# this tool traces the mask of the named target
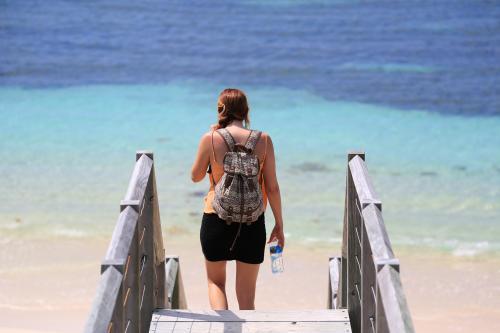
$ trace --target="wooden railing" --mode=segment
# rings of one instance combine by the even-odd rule
[[[180,271],[179,257],[172,255],[166,257],[166,295],[167,297],[165,306],[162,308],[171,309],[187,309],[187,305],[182,278]]]
[[[137,152],[135,165],[124,200],[120,204],[120,213],[106,254],[101,266],[101,275],[93,305],[84,330],[85,333],[117,332],[148,332],[153,311],[157,308],[187,308],[179,267],[179,258],[175,256],[166,257],[163,245],[155,176],[152,152]]]
[[[382,216],[382,205],[374,189],[366,167],[364,153],[349,153],[346,180],[346,190],[344,210],[342,257],[331,257],[329,261],[329,285],[328,308],[347,308],[349,313],[353,333],[363,332],[392,333],[415,332],[399,275],[399,260],[395,258]]]

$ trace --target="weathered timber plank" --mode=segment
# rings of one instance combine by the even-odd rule
[[[165,307],[167,309],[187,309],[187,302],[185,294],[181,271],[180,269],[179,258],[177,255],[170,255],[166,257],[165,273],[166,271],[166,293],[167,303]]]
[[[143,205],[144,196],[149,178],[153,165],[153,160],[144,153],[137,161],[134,168],[124,200],[139,200],[141,209],[142,209]]]
[[[111,241],[109,245],[105,256],[101,264],[101,272],[104,272],[108,266],[115,266],[123,275],[124,269],[134,235],[138,219],[138,214],[132,207],[126,207],[120,214],[113,233]]]
[[[350,333],[351,331],[348,324],[339,322],[248,322],[244,323],[230,322],[161,322],[154,329],[150,328],[150,333],[239,333],[277,333],[281,332],[300,333],[310,333],[314,332],[321,333]]]
[[[362,210],[363,222],[362,249],[362,276],[361,297],[362,301],[361,312],[361,332],[371,331],[375,328],[376,316],[376,288],[377,273],[380,268],[387,263],[391,263],[396,260],[393,253],[390,242],[384,223],[382,215],[378,207],[375,204],[371,203]]]
[[[373,257],[373,260],[382,259],[389,259],[394,258],[394,255],[390,241],[381,212],[375,204],[368,204],[362,211],[367,236]]]
[[[103,332],[107,332],[109,325],[112,320],[116,307],[122,307],[119,303],[119,297],[118,297],[122,280],[122,275],[118,270],[113,267],[108,267],[101,276],[89,317],[88,318],[84,330],[85,333]]]
[[[393,266],[385,265],[377,274],[377,320],[376,324],[377,328],[377,332],[400,333],[411,333],[415,332],[409,310],[404,293],[399,274]]]
[[[342,258],[338,256],[334,256],[329,258],[329,277],[328,296],[327,309],[336,309],[340,307],[339,294],[339,290],[341,266],[341,262]]]
[[[361,209],[370,203],[373,203],[378,206],[381,211],[382,209],[382,205],[378,195],[375,190],[370,177],[364,160],[359,156],[354,156],[349,162],[349,167],[352,177],[355,188],[358,195],[359,200],[362,206]]]
[[[154,160],[154,155],[153,151],[147,150],[139,150],[137,151],[136,152],[136,161],[138,161],[142,155],[146,155],[152,160]]]
[[[123,324],[125,328],[128,328],[126,332],[139,332],[140,322],[139,291],[140,287],[139,280],[139,271],[140,263],[138,241],[139,236],[138,227],[138,223],[136,223],[131,243],[127,257],[127,262],[124,271],[123,284],[122,288],[123,292],[124,323]]]
[[[155,261],[155,265],[159,264],[165,260],[165,251],[163,243],[160,214],[159,209],[159,201],[157,191],[155,171],[153,167],[152,174],[152,183],[153,187],[152,192],[152,197],[150,198],[153,208],[153,235],[154,239]]]
[[[371,224],[378,223],[378,220],[366,220],[364,215],[362,212],[362,235],[361,239],[362,243],[361,254],[361,266],[362,270],[361,291],[361,332],[374,332],[374,325],[376,302],[375,294],[376,286],[376,271],[372,253],[370,239],[367,233],[367,227]],[[375,207],[372,203],[368,207]],[[366,207],[363,212],[367,209]]]
[[[120,212],[121,212],[128,207],[132,207],[138,214],[140,211],[140,209],[141,201],[137,200],[121,200],[120,203]]]
[[[153,217],[154,214],[152,200],[149,199],[153,197],[153,176],[151,171],[145,194],[146,199],[138,222],[139,234],[139,255],[140,261],[139,276],[139,293],[140,315],[140,332],[148,332],[151,319],[152,313],[155,308],[155,300],[154,253]],[[150,170],[153,171],[154,167]]]
[[[348,219],[348,202],[349,180],[350,174],[349,169],[349,165],[347,164],[345,187],[344,207],[343,216],[343,230],[342,235],[341,254],[342,258],[341,263],[342,266],[340,272],[340,283],[338,299],[339,298],[338,307],[343,308],[347,308],[348,279],[347,281],[348,271]],[[353,153],[348,155],[348,161],[357,154]],[[364,159],[364,153],[363,156]]]
[[[346,282],[347,286],[346,305],[349,311],[349,315],[351,322],[351,329],[356,333],[360,333],[361,323],[361,288],[362,274],[360,265],[361,263],[361,242],[362,218],[360,212],[357,192],[353,181],[353,177],[350,166],[347,170],[347,210],[347,217],[346,221],[347,231],[347,275]],[[359,155],[352,158],[359,159]]]
[[[329,309],[301,310],[206,310],[202,309],[198,310],[186,309],[158,309],[153,313],[152,322],[165,322],[169,321],[174,322],[206,321],[249,322],[263,321],[264,322],[313,321],[342,322],[349,321],[348,313],[346,309],[339,309],[333,310]]]
[[[356,156],[358,156],[363,160],[365,160],[365,152],[361,150],[359,151],[352,150],[354,151],[348,151],[348,157],[347,162],[351,161],[350,160]]]
[[[159,206],[159,202],[156,182],[155,169],[153,165],[152,174],[152,196],[150,199],[152,205],[153,215],[153,222],[152,220],[153,228],[154,258],[154,263],[156,276],[155,285],[157,292],[155,303],[157,308],[162,308],[166,305],[165,282],[165,251],[163,241]]]
[[[176,286],[177,275],[179,266],[178,256],[170,256],[166,258],[165,273],[166,271],[166,298],[167,300],[166,309],[172,309],[174,300],[174,290]]]
[[[183,278],[182,277],[182,272],[180,264],[179,264],[177,276],[176,290],[175,293],[176,301],[172,304],[178,309],[186,309],[188,308],[186,295],[185,295]]]

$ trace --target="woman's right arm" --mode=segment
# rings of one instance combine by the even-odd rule
[[[280,190],[276,174],[276,164],[273,143],[270,136],[266,134],[267,136],[267,140],[266,154],[263,167],[263,175],[266,194],[272,209],[275,221],[275,225],[269,237],[268,243],[276,237],[280,246],[284,249],[285,239],[283,229],[283,223]]]

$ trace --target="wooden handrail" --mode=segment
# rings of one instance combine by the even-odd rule
[[[172,309],[187,309],[187,304],[183,285],[182,276],[180,272],[179,257],[175,255],[171,255],[166,257],[166,282],[167,288],[166,292],[167,298],[167,305],[163,308]]]
[[[166,281],[165,262],[165,251],[163,245],[159,209],[152,152],[139,151],[136,155],[136,161],[125,197],[120,203],[120,213],[107,251],[101,265],[101,276],[92,308],[85,327],[84,332],[148,332],[153,311],[158,308],[165,308],[168,304],[166,291],[168,286]],[[187,305],[184,298],[183,306]],[[180,294],[184,295],[183,289]]]
[[[346,190],[343,226],[342,253],[338,271],[330,269],[330,281],[339,280],[337,299],[333,299],[334,287],[330,286],[328,308],[348,308],[353,333],[373,333],[397,333],[414,332],[411,317],[399,276],[399,261],[394,255],[382,215],[382,204],[374,188],[366,166],[364,153],[353,152],[348,154],[348,164],[346,178]],[[334,274],[339,274],[337,279]]]
[[[116,332],[116,327],[114,323],[121,322],[121,318],[116,317],[122,313],[118,310],[123,306],[120,303],[121,286],[122,284],[123,276],[115,267],[111,267],[102,273],[97,289],[96,296],[89,316],[85,327],[84,332]]]
[[[340,301],[338,299],[339,295],[339,291],[340,281],[339,281],[341,274],[341,257],[335,256],[329,258],[329,271],[328,290],[327,309],[335,309],[339,308]]]
[[[377,274],[377,313],[376,332],[414,332],[413,324],[404,293],[399,274],[399,271],[392,265],[384,265]]]

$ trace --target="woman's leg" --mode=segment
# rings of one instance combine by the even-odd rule
[[[228,309],[228,305],[227,300],[225,289],[226,277],[226,261],[209,261],[205,259],[207,276],[208,282],[208,292],[210,305],[213,310],[223,310]]]
[[[255,309],[255,303],[254,305],[256,287],[256,283],[260,264],[252,264],[246,263],[236,260],[236,293],[239,305],[239,310],[251,310]]]

